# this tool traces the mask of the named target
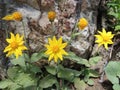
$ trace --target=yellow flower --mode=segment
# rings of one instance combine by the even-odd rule
[[[82,18],[79,20],[77,25],[80,30],[82,30],[88,25],[88,21],[84,18]]]
[[[9,15],[7,15],[1,19],[6,20],[8,21],[11,20],[21,21],[22,19],[22,14],[19,12],[15,12]]]
[[[13,33],[9,33],[11,34],[11,38],[10,39],[6,39],[6,40],[9,44],[4,50],[4,52],[8,52],[6,56],[7,56],[7,57],[12,55],[13,53],[16,57],[17,59],[19,55],[20,57],[22,54],[23,49],[24,50],[28,50],[26,49],[28,48],[23,45],[24,44],[23,37],[22,35],[21,38],[19,34],[16,34],[16,37]]]
[[[23,20],[22,19],[22,14],[19,12],[15,12],[11,15],[13,16],[14,20],[19,21]]]
[[[56,13],[54,11],[50,11],[49,13],[48,11],[48,17],[49,21],[53,22],[56,16]]]
[[[51,61],[54,57],[54,61],[57,62],[59,58],[62,62],[63,58],[62,56],[64,55],[68,55],[68,54],[64,49],[67,45],[67,43],[62,43],[62,37],[57,40],[56,39],[55,35],[51,41],[50,37],[48,40],[49,42],[50,43],[45,45],[46,49],[47,47],[47,52],[46,50],[45,54],[49,55],[49,61]]]
[[[113,32],[106,32],[104,28],[103,27],[102,32],[99,31],[97,32],[101,35],[96,35],[94,36],[98,39],[94,42],[98,43],[98,47],[101,47],[99,46],[104,45],[105,48],[108,49],[108,44],[113,44],[113,41],[111,40],[114,36],[115,35],[111,33]]]
[[[13,19],[12,15],[8,15],[2,18],[4,20],[10,21],[8,20],[13,20]]]

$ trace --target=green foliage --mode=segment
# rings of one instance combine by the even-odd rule
[[[0,88],[4,89],[8,87],[9,87],[15,83],[11,81],[12,80],[6,79],[0,82]]]
[[[85,72],[83,73],[85,77],[84,76],[84,80],[87,84],[92,85],[94,85],[94,81],[91,80],[91,77],[95,77],[94,78],[99,76],[99,74],[94,70],[87,68],[83,71]]]
[[[94,78],[99,76],[99,75],[96,71],[89,68],[89,67],[94,65],[98,63],[101,59],[101,58],[100,56],[92,57],[88,60],[86,59],[81,58],[75,55],[74,53],[70,52],[69,55],[64,57],[66,59],[68,59],[80,65],[81,67],[81,65],[85,67],[83,68],[82,66],[82,69],[80,71],[68,68],[65,68],[65,67],[61,65],[53,66],[47,66],[45,67],[47,72],[52,75],[58,76],[57,77],[57,78],[67,81],[70,83],[74,83],[74,84],[77,89],[78,90],[85,90],[86,84],[86,83],[90,85],[93,85],[94,83],[94,81],[90,78]],[[64,90],[66,86],[65,82],[63,86],[64,88]],[[80,78],[82,75],[83,79],[81,80],[80,80],[79,76]],[[82,85],[79,85],[80,84]]]
[[[70,51],[68,56],[65,56],[65,58],[69,59],[79,64],[84,65],[87,67],[90,67],[90,65],[88,61],[88,60],[81,58],[77,56],[72,52],[71,53]]]
[[[39,86],[42,88],[47,88],[53,86],[53,83],[54,85],[57,81],[55,77],[51,75],[47,75],[47,76],[40,80]]]
[[[95,57],[91,57],[89,60],[89,64],[92,66],[97,64],[102,58],[101,56],[97,56]]]
[[[30,60],[32,63],[35,62],[39,61],[41,58],[46,57],[44,54],[44,51],[40,51],[39,53],[33,53],[31,56]]]
[[[111,26],[116,30],[114,31],[119,31],[120,29],[120,12],[119,14],[120,10],[120,1],[118,0],[112,0],[107,3],[108,9],[108,15],[112,16],[113,18],[114,24]]]
[[[74,85],[76,89],[77,90],[85,90],[86,86],[85,82],[84,81],[79,79],[80,78],[75,78],[74,81]]]
[[[53,75],[56,75],[57,74],[57,70],[56,67],[52,66],[47,66],[45,67],[47,71],[47,72]]]
[[[25,62],[25,58],[23,54],[22,56],[21,56],[17,59],[12,59],[11,62],[13,65],[18,65],[23,68],[25,68],[26,67]]]
[[[120,25],[116,25],[115,27],[115,31],[119,31],[120,29]]]
[[[43,50],[38,53],[34,53],[30,56],[26,55],[28,54],[23,54],[23,56],[21,56],[17,59],[11,59],[11,62],[13,66],[8,68],[7,73],[8,76],[7,79],[0,81],[0,89],[7,90],[44,90],[42,89],[49,90],[56,89],[57,87],[57,90],[69,90],[71,89],[67,86],[71,83],[74,83],[75,88],[78,90],[85,90],[86,86],[86,84],[91,85],[95,84],[94,83],[91,78],[96,77],[98,77],[98,73],[94,70],[90,69],[90,67],[98,63],[99,60],[101,60],[101,57],[99,56],[93,57],[88,60],[86,59],[81,58],[75,55],[74,53],[70,52],[68,56],[64,57],[64,59],[68,60],[68,59],[73,62],[81,66],[81,70],[77,70],[65,67],[61,64],[59,62],[58,66],[57,64],[47,65],[43,66],[44,70],[43,72],[43,69],[42,71],[40,66],[36,65],[36,61],[37,62],[44,58],[47,58],[44,54]],[[60,82],[62,81],[62,83]],[[83,78],[80,78],[81,77]],[[61,86],[60,84],[61,83]]]
[[[120,85],[118,84],[114,84],[113,87],[114,90],[120,90]]]
[[[75,74],[73,70],[66,68],[59,68],[59,70],[57,74],[58,78],[61,78],[69,81],[72,82],[74,78]]]
[[[20,67],[13,67],[9,68],[7,72],[8,76],[8,79],[6,79],[0,82],[0,88],[3,89],[14,90],[18,90],[25,89],[25,90],[30,87],[34,88],[35,85],[36,87],[36,79],[31,75],[27,73],[24,73],[23,70],[20,69]]]
[[[101,56],[91,57],[89,60],[81,58],[77,56],[72,52],[69,52],[69,55],[64,57],[67,59],[73,60],[71,61],[78,63],[76,64],[85,65],[87,67],[89,67],[95,65],[100,61],[102,57]]]
[[[114,61],[110,61],[106,67],[105,70],[105,74],[106,72],[107,77],[113,85],[113,89],[116,90],[120,90],[120,86],[119,82],[120,76],[120,62]]]

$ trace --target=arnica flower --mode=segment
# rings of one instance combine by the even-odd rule
[[[98,43],[98,47],[101,47],[99,46],[104,45],[105,49],[108,49],[108,44],[113,44],[112,38],[114,37],[114,33],[113,35],[112,32],[106,32],[106,31],[103,27],[102,32],[98,31],[98,33],[101,35],[96,35],[94,36],[98,39],[94,42]]]
[[[11,15],[13,16],[14,20],[19,21],[23,20],[22,19],[22,14],[19,12],[15,12]]]
[[[68,55],[68,54],[64,49],[67,45],[67,43],[62,43],[62,37],[57,40],[56,39],[55,35],[53,38],[54,39],[50,39],[49,37],[48,42],[50,43],[45,45],[46,49],[47,47],[47,52],[46,50],[45,54],[49,55],[49,60],[50,62],[53,58],[55,62],[57,62],[59,58],[62,62],[63,58],[62,56],[64,55]]]
[[[56,17],[56,12],[52,11],[48,12],[48,17],[49,21],[53,22]]]
[[[27,47],[24,46],[23,36],[19,37],[21,36],[18,34],[14,35],[13,33],[10,33],[11,35],[10,39],[6,39],[6,40],[9,44],[4,50],[4,52],[7,52],[7,56],[6,54],[7,57],[12,55],[13,53],[16,57],[17,58],[22,55],[22,51],[25,50],[27,50]]]
[[[7,15],[1,19],[6,20],[8,21],[11,20],[21,21],[22,19],[22,14],[19,12],[15,12],[9,15]]]
[[[77,25],[80,30],[83,30],[87,25],[88,27],[88,22],[85,18],[81,18],[78,22]]]

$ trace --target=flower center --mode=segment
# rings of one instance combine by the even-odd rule
[[[109,40],[109,37],[108,36],[104,36],[103,39],[105,42]]]
[[[59,52],[59,48],[57,45],[55,47],[54,45],[52,49],[53,53],[55,53]]]
[[[14,49],[16,49],[18,46],[17,42],[13,41],[11,44],[11,48]]]

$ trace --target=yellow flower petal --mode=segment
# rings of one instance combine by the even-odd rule
[[[58,57],[55,53],[54,57],[54,61],[57,62],[58,61]]]
[[[8,21],[13,20],[13,16],[12,15],[8,15],[6,16],[1,19],[6,20]]]
[[[67,43],[63,43],[62,45],[61,43],[61,48],[65,48],[67,45]]]
[[[111,33],[113,32],[106,32],[106,31],[103,27],[102,32],[98,31],[98,33],[101,35],[96,35],[94,36],[98,39],[94,42],[98,43],[98,47],[101,47],[99,46],[104,45],[105,49],[109,50],[108,49],[108,44],[113,44],[112,39],[114,35],[114,34]]]
[[[56,16],[56,13],[54,11],[50,11],[49,13],[48,11],[48,17],[49,21],[53,22]]]
[[[84,18],[80,18],[79,23],[78,21],[77,25],[80,30],[83,30],[87,25],[88,27],[88,21]]]
[[[22,19],[22,14],[19,12],[15,12],[9,15],[7,15],[1,19],[6,20],[8,21],[11,20],[21,21]]]
[[[6,39],[7,42],[10,43],[13,41],[10,39]]]
[[[23,37],[19,37],[21,36],[18,34],[16,34],[16,36],[12,33],[9,34],[11,35],[10,39],[6,39],[6,40],[9,44],[4,50],[4,52],[7,52],[7,55],[5,56],[11,56],[13,53],[16,57],[17,58],[22,55],[22,51],[25,50],[27,50],[27,47],[22,44],[24,44]]]
[[[106,43],[105,42],[104,46],[108,51],[108,44]]]
[[[49,57],[49,61],[53,59],[52,58],[54,57],[54,54],[51,54]]]
[[[58,44],[62,44],[62,37],[60,37],[59,41],[58,39]]]
[[[99,43],[98,46],[99,47],[103,44],[101,43]]]
[[[9,33],[11,34],[11,40],[14,41],[15,41],[15,37],[13,33]]]
[[[19,12],[14,12],[13,14],[12,12],[13,19],[17,21],[21,21],[22,19],[22,14]]]
[[[10,51],[12,48],[9,46],[11,45],[7,46],[4,50],[4,52]]]
[[[46,49],[47,47],[47,52],[46,50],[45,54],[49,55],[49,60],[50,62],[53,58],[55,63],[56,62],[58,61],[58,59],[63,60],[63,56],[62,58],[63,55],[68,55],[67,51],[66,53],[64,49],[67,45],[67,43],[62,43],[62,37],[57,40],[55,36],[51,39],[49,37],[48,40],[48,44],[45,45]]]

